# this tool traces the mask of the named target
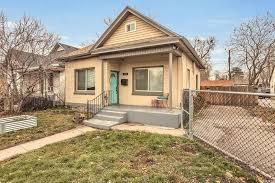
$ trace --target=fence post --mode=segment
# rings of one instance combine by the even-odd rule
[[[190,139],[193,139],[193,93],[191,89],[189,89],[189,114],[188,129],[188,135]]]
[[[89,100],[87,100],[87,119],[89,119],[90,115],[89,110],[90,112],[89,105]]]

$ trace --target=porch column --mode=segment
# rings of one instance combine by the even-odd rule
[[[172,64],[173,58],[173,54],[171,51],[169,54],[169,100],[168,98],[169,102],[169,109],[172,110],[172,75],[173,69]]]
[[[104,90],[104,61],[102,58],[101,67],[101,92],[105,91]]]

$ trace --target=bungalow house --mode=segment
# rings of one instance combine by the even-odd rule
[[[179,127],[180,123],[180,113],[179,109],[181,105],[182,95],[182,89],[188,88],[199,89],[200,85],[200,70],[205,68],[202,63],[196,52],[186,38],[168,29],[130,7],[126,7],[118,16],[102,35],[94,44],[72,52],[64,56],[61,60],[65,61],[66,89],[66,95],[65,99],[66,105],[75,106],[87,106],[87,100],[98,106],[105,105],[102,94],[108,91],[112,92],[109,95],[111,107],[105,107],[105,109],[96,110],[94,123],[103,123],[104,121],[125,121],[147,123],[175,127]],[[115,116],[119,113],[113,111],[126,112],[129,119]],[[162,100],[162,106],[155,105],[156,100]],[[161,109],[155,107],[166,107]]]

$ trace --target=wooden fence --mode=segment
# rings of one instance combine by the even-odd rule
[[[258,103],[258,96],[251,95],[247,94],[231,94],[219,92],[220,93],[201,92],[200,91],[199,96],[204,98],[205,102],[212,105],[225,105],[242,106],[246,106],[257,105]],[[220,87],[201,87],[201,90],[223,91],[245,92],[255,92],[255,91],[254,87],[242,86],[234,86],[222,87],[218,86]]]

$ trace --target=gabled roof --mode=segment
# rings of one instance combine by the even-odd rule
[[[62,51],[73,51],[79,49],[77,48],[76,47],[61,43],[56,43],[56,44],[53,49],[52,49],[50,53],[52,53],[56,52],[59,47],[61,47],[65,50]]]
[[[128,6],[118,15],[118,16],[102,35],[97,41],[94,45],[90,45],[86,47],[76,51],[74,51],[62,57],[63,60],[70,59],[75,59],[89,56],[89,54],[97,52],[102,49],[101,47],[104,43],[106,41],[111,37],[113,33],[130,14],[136,16],[145,22],[166,34],[167,38],[171,38],[178,39],[174,41],[177,42],[180,46],[191,58],[199,67],[199,68],[204,69],[204,67],[201,60],[193,47],[190,43],[185,37],[178,34],[161,25],[150,18],[146,16],[134,9]],[[144,40],[145,43],[149,41],[145,40]]]
[[[78,48],[65,44],[61,43],[57,43],[51,51],[49,55],[48,55],[51,59],[52,61],[53,59],[53,63],[60,63],[60,60],[59,59],[68,54],[74,51],[78,50]],[[58,52],[58,48],[61,47],[64,49],[59,51]]]
[[[132,14],[154,27],[163,32],[169,36],[178,36],[177,34],[173,32],[146,16],[134,9],[128,6],[118,15],[118,16],[112,23],[108,28],[102,35],[95,44],[94,46],[94,50],[95,49],[102,45],[112,34],[116,29],[128,16],[128,15]]]

